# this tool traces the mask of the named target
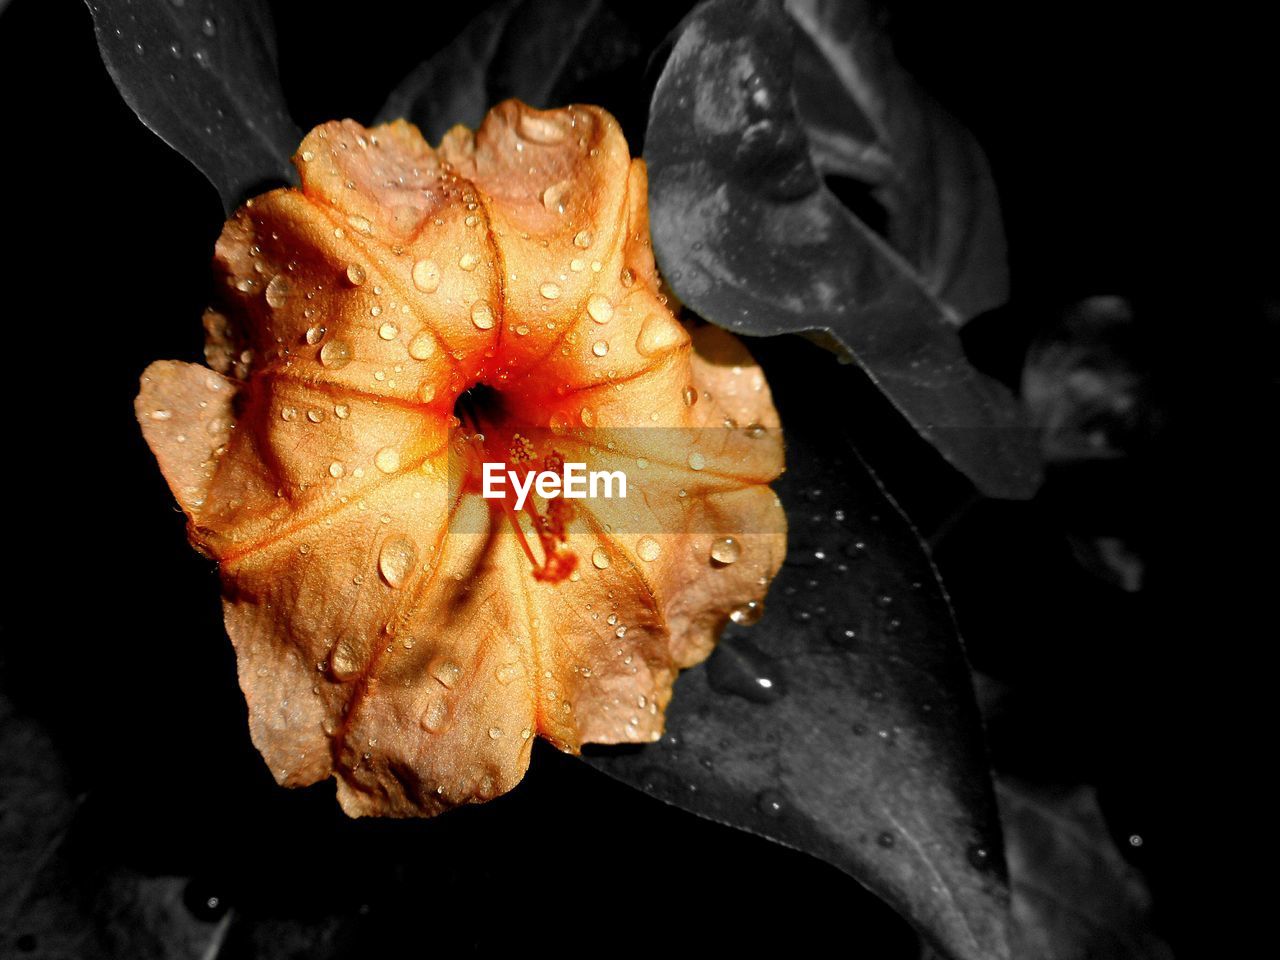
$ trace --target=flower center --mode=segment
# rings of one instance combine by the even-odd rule
[[[469,452],[462,462],[464,489],[474,493],[482,489],[483,463],[502,463],[504,471],[511,470],[523,476],[543,470],[559,471],[565,458],[553,448],[542,456],[538,456],[539,445],[531,434],[546,432],[532,429],[522,432],[511,428],[511,417],[505,409],[499,391],[483,383],[479,383],[462,392],[454,403],[454,415]],[[511,487],[507,487],[496,502],[509,522],[532,567],[535,579],[551,582],[560,582],[571,576],[577,565],[577,555],[565,547],[568,525],[575,510],[561,495],[547,499],[546,513],[539,512],[532,496],[527,497],[522,509],[517,511]],[[543,560],[539,561],[520,521],[521,512],[528,516],[543,553]]]

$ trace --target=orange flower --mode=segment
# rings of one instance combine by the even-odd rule
[[[220,563],[227,630],[235,646],[253,739],[279,782],[294,787],[336,775],[339,801],[349,814],[422,815],[506,792],[524,775],[535,734],[575,753],[583,743],[649,742],[660,735],[676,672],[707,657],[726,619],[751,620],[785,552],[785,519],[769,484],[783,469],[779,425],[762,374],[735,339],[709,327],[690,336],[660,296],[648,236],[645,171],[607,112],[584,105],[540,113],[511,100],[493,109],[477,132],[455,127],[435,151],[404,121],[368,130],[351,121],[328,123],[309,132],[295,157],[303,186],[257,196],[230,218],[216,247],[216,304],[206,314],[208,367],[163,360],[147,368],[136,407],[144,434],[188,520],[191,541]],[[525,507],[480,495],[483,462],[529,472],[572,462],[627,474],[627,498],[572,500],[531,496]]]

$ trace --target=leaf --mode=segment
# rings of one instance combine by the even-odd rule
[[[1013,891],[1015,956],[1022,960],[1172,960],[1172,951],[1151,931],[1148,918],[1152,900],[1139,873],[1127,864],[1114,845],[1092,788],[1040,789],[1008,777],[1001,777],[997,784]]]
[[[214,955],[226,934],[226,923],[200,922],[182,905],[184,880],[176,877],[149,877],[120,866],[85,868],[85,847],[100,852],[103,842],[76,844],[74,837],[83,820],[86,796],[73,794],[68,770],[53,738],[41,723],[19,710],[4,690],[11,681],[5,664],[0,664],[0,815],[0,915],[7,949],[12,943],[17,951],[3,955],[71,956],[91,960],[126,956],[139,958]]]
[[[924,936],[953,958],[1005,958],[1007,892],[1002,875],[999,831],[967,665],[946,598],[915,531],[854,453],[839,421],[814,417],[814,397],[840,397],[845,374],[804,343],[775,341],[753,345],[774,390],[787,441],[787,471],[776,485],[790,522],[788,559],[769,592],[765,617],[754,627],[730,626],[708,662],[681,675],[668,714],[667,735],[658,743],[631,750],[594,751],[589,760],[604,771],[692,813],[780,841],[828,861],[858,879],[910,920]]]
[[[708,0],[686,20],[655,89],[644,151],[650,167],[653,238],[659,265],[678,296],[707,319],[736,332],[768,336],[790,332],[807,332],[851,355],[919,432],[986,494],[1027,497],[1039,481],[1034,445],[1011,392],[967,363],[955,326],[970,314],[1004,299],[1003,239],[986,164],[973,141],[908,82],[871,29],[862,6],[796,4],[807,34],[772,0]],[[861,179],[888,213],[886,240],[840,201],[821,179],[824,173]]]
[[[785,553],[785,516],[768,484],[782,471],[782,437],[763,376],[731,335],[712,327],[692,340],[660,297],[648,237],[645,175],[609,114],[593,106],[541,112],[509,100],[490,111],[478,132],[454,127],[435,151],[404,121],[368,130],[353,121],[331,122],[309,132],[298,150],[302,189],[273,191],[236,211],[217,242],[207,366],[161,360],[147,369],[135,409],[144,435],[188,520],[192,542],[220,562],[226,626],[235,648],[253,739],[279,783],[296,787],[335,777],[342,808],[352,815],[424,816],[507,792],[523,777],[536,736],[574,753],[585,742],[648,742],[658,737],[676,672],[707,657],[729,612],[760,599]],[[626,496],[565,499],[543,493],[543,475],[569,466],[623,473]],[[485,494],[489,464],[540,485],[530,502]]]
[[[1031,418],[1037,428],[1048,475],[1042,500],[1059,507],[1072,550],[1083,567],[1101,579],[1130,593],[1143,586],[1151,529],[1161,523],[1147,518],[1154,467],[1147,463],[1166,421],[1132,305],[1120,297],[1096,296],[1074,303],[1031,345],[1023,372],[1022,389]]]
[[[297,182],[288,160],[302,136],[286,109],[278,75],[274,28],[267,4],[261,0],[186,0],[180,3],[157,0],[88,0],[103,61],[123,98],[146,126],[199,169],[216,188],[228,213],[249,195],[276,184]]]
[[[467,25],[457,38],[413,71],[393,92],[379,114],[380,123],[404,117],[419,127],[430,142],[437,142],[455,123],[475,128],[492,105],[513,96],[538,109],[562,105],[548,101],[550,94],[588,23],[601,10],[600,0],[543,0],[537,4],[522,0],[504,0],[489,7]]]

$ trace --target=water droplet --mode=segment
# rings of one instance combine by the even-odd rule
[[[353,262],[346,267],[345,275],[348,282],[353,286],[361,286],[366,282],[367,276],[366,272],[363,267]]]
[[[710,551],[711,559],[716,563],[722,565],[731,565],[741,558],[741,545],[734,537],[722,537],[713,542]]]
[[[562,142],[566,136],[566,131],[560,120],[544,115],[539,115],[528,112],[522,112],[519,117],[518,124],[518,129],[520,136],[531,142],[544,145],[550,145]]]
[[[164,409],[156,409],[151,412],[150,416],[152,420],[161,421],[166,421],[171,419],[172,415],[171,411]]]
[[[205,17],[202,22],[201,26],[202,32],[206,37],[212,37],[216,35],[217,29],[216,22],[210,17]]]
[[[461,269],[465,271],[473,271],[479,263],[479,256],[473,253],[466,253],[460,257],[458,264]]]
[[[396,472],[400,467],[400,457],[398,451],[393,447],[386,447],[379,450],[375,456],[375,465],[382,473],[389,474]]]
[[[411,341],[408,346],[409,355],[415,360],[425,360],[431,357],[435,351],[435,341],[433,336],[424,329],[418,333]]]
[[[564,413],[557,411],[550,418],[549,424],[553,433],[557,435],[563,435],[567,430],[570,422]]]
[[[378,570],[384,581],[394,589],[400,588],[404,583],[415,562],[417,551],[415,541],[404,535],[399,534],[386,538],[380,549],[378,559]]]
[[[540,288],[540,293],[545,299],[552,300],[558,299],[561,295],[561,288],[557,283],[549,281],[543,283]]]
[[[341,462],[335,461],[329,465],[329,475],[335,479],[341,478],[345,472],[344,466]]]
[[[967,858],[970,864],[976,869],[982,871],[989,869],[992,865],[991,851],[984,845],[975,843],[970,845],[967,849]],[[1140,843],[1142,838],[1138,838]]]
[[[421,727],[429,732],[440,733],[449,727],[449,717],[447,705],[443,698],[433,698],[421,715],[420,720]]]
[[[492,307],[486,302],[482,300],[473,304],[471,310],[471,317],[472,321],[477,328],[483,330],[493,329],[495,323],[495,319]]]
[[[334,413],[337,418],[344,420],[348,418],[350,414],[350,407],[346,404],[339,403],[334,406]]]
[[[526,336],[529,332],[529,327],[524,324],[519,324],[515,329],[516,334],[519,336]]]
[[[749,601],[735,607],[729,614],[730,620],[736,624],[746,626],[754,625],[762,618],[764,611],[763,604],[758,601]]]
[[[502,737],[503,731],[498,726],[493,726],[489,728],[488,733],[490,739],[496,740]]]
[[[589,248],[592,244],[593,238],[592,232],[588,229],[583,229],[574,236],[573,242],[578,248],[585,249]]]
[[[568,198],[572,188],[572,181],[564,180],[547,187],[543,192],[542,201],[546,211],[560,215],[565,212]]]
[[[637,553],[641,559],[647,562],[652,562],[658,559],[661,553],[661,547],[657,540],[652,537],[645,536],[640,538],[637,544]]]
[[[651,314],[643,322],[636,343],[636,349],[642,356],[651,357],[668,351],[681,341],[679,331],[674,322],[658,314]]]
[[[334,678],[344,682],[355,678],[360,672],[359,660],[351,641],[344,639],[336,643],[330,655],[329,664],[330,671]]]
[[[761,792],[757,797],[756,805],[758,810],[767,815],[773,817],[779,816],[785,809],[785,797],[780,791],[768,789]]]
[[[697,402],[698,394],[697,390],[692,386],[686,386],[682,392],[682,398],[686,407],[691,407]]]
[[[496,675],[499,682],[505,685],[512,682],[523,674],[523,666],[518,662],[512,662],[503,665],[497,670]]]
[[[313,346],[321,342],[324,338],[327,332],[327,328],[322,325],[313,325],[306,330],[305,337],[306,344]]]
[[[706,464],[705,456],[701,452],[695,451],[689,454],[687,463],[691,469],[697,471],[703,470]]]
[[[895,843],[895,839],[893,835],[887,831],[879,834],[877,838],[878,845],[886,849],[890,849],[894,847]]]
[[[418,391],[421,402],[429,404],[435,399],[435,387],[429,382],[423,382]]]
[[[440,683],[447,688],[452,688],[462,675],[462,668],[445,657],[438,657],[431,662],[428,669],[432,676]]]
[[[324,421],[325,415],[323,411],[315,408],[312,408],[308,410],[306,415],[309,422],[318,424]]]
[[[592,349],[593,354],[598,357],[602,357],[606,356],[609,350],[609,344],[605,341],[601,340],[594,343]]]
[[[779,666],[770,658],[753,647],[741,642],[720,643],[707,662],[707,678],[712,687],[724,693],[736,695],[754,703],[765,704],[775,702],[784,695]]]
[[[761,437],[766,433],[766,429],[761,424],[753,422],[744,428],[746,435],[752,439],[757,439]]]
[[[421,291],[427,293],[435,292],[439,287],[441,279],[440,269],[434,261],[429,259],[424,259],[416,262],[412,269],[412,280],[415,286]]]
[[[330,369],[339,369],[348,365],[352,358],[351,349],[345,341],[334,340],[326,343],[322,346],[319,355],[321,364]]]
[[[290,292],[290,285],[286,277],[282,274],[278,274],[269,281],[264,291],[264,296],[267,303],[272,309],[278,309],[287,303]]]
[[[399,329],[394,323],[388,322],[384,322],[379,328],[379,335],[381,339],[388,341],[394,340],[399,335]]]
[[[599,294],[594,294],[587,301],[587,311],[592,320],[601,324],[607,323],[613,318],[614,308],[609,299]]]
[[[296,408],[290,406],[286,406],[281,408],[281,417],[283,421],[290,422],[296,420],[298,414]]]
[[[610,558],[607,552],[602,547],[594,549],[591,557],[593,565],[598,569],[607,569],[610,565]]]

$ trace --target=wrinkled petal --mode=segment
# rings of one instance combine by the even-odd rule
[[[783,470],[782,436],[763,376],[736,339],[711,327],[688,333],[662,297],[649,245],[645,174],[608,113],[583,105],[542,113],[512,101],[496,106],[476,132],[456,127],[434,151],[403,121],[368,130],[350,121],[328,123],[308,133],[295,156],[303,186],[255,197],[228,221],[215,250],[215,298],[205,317],[208,367],[162,360],[145,372],[136,408],[143,432],[188,519],[192,543],[220,562],[227,629],[235,647],[253,738],[280,784],[304,785],[335,775],[348,814],[423,815],[502,794],[521,780],[537,735],[572,753],[584,743],[645,742],[659,737],[677,671],[707,657],[726,619],[757,608],[785,552],[785,518],[768,484]],[[478,464],[523,457],[626,472],[626,499],[534,500],[525,514],[479,494]],[[490,388],[487,400],[458,403],[477,384]]]

